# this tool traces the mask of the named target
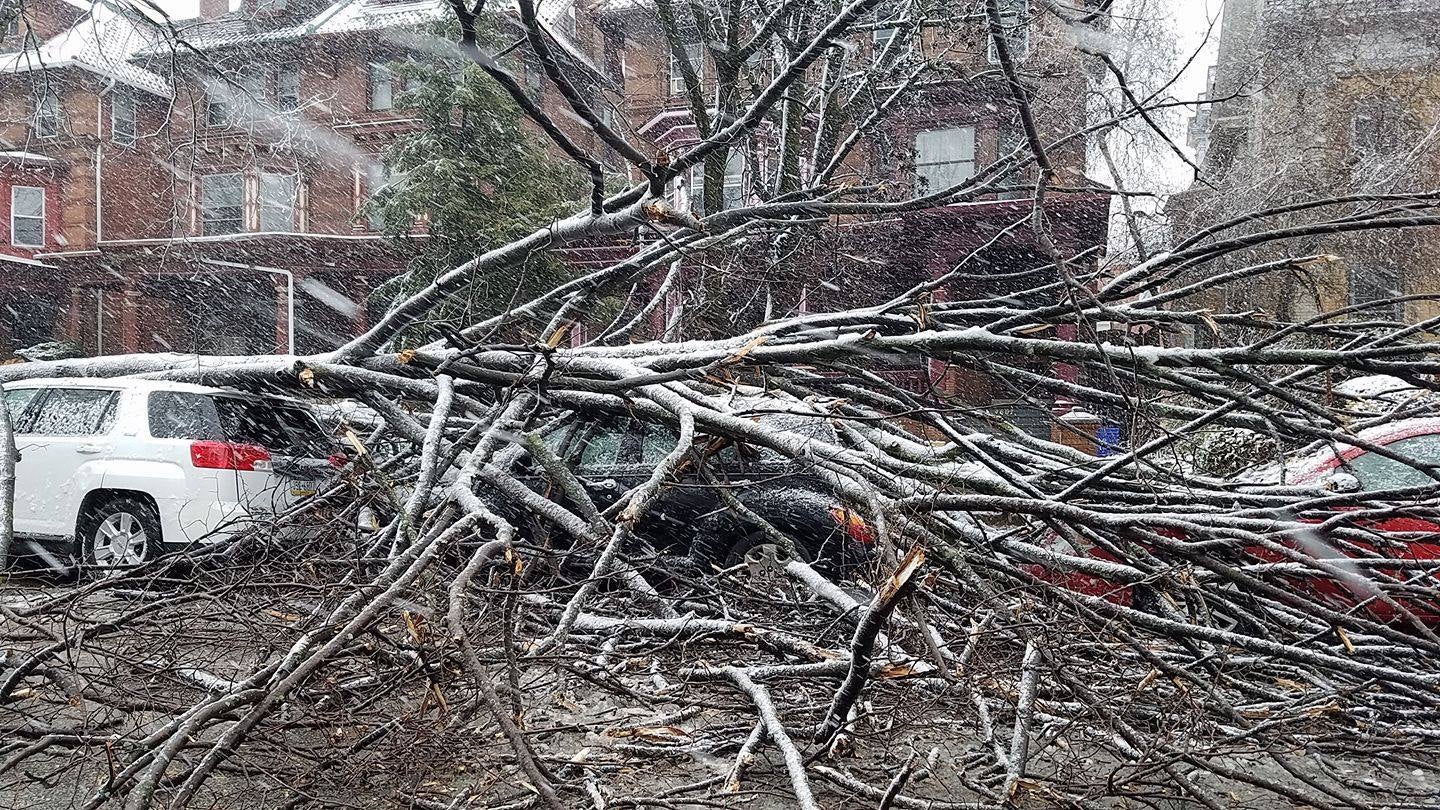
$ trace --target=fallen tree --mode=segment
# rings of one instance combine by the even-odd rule
[[[115,577],[18,591],[3,602],[5,664],[0,682],[0,790],[29,801],[61,784],[74,807],[370,805],[383,800],[414,807],[706,807],[746,792],[783,806],[980,807],[1011,805],[1418,807],[1436,803],[1440,638],[1423,610],[1440,597],[1434,560],[1402,558],[1372,523],[1393,514],[1440,520],[1436,484],[1347,494],[1285,482],[1238,483],[1199,476],[1174,460],[1175,443],[1213,425],[1257,431],[1290,448],[1351,445],[1408,461],[1355,435],[1347,405],[1327,397],[1333,374],[1387,374],[1433,389],[1432,320],[1402,326],[1365,320],[1365,304],[1291,323],[1192,305],[1203,292],[1260,274],[1300,272],[1327,258],[1308,254],[1212,273],[1219,261],[1344,231],[1423,228],[1440,224],[1435,192],[1309,200],[1218,225],[1121,272],[1056,252],[1029,290],[974,300],[936,300],[932,293],[973,269],[965,264],[875,306],[786,317],[710,340],[619,342],[612,329],[571,345],[567,322],[588,303],[693,250],[787,234],[822,217],[893,212],[993,193],[1019,162],[1039,167],[1027,226],[1044,235],[1050,148],[1031,122],[1026,159],[1005,161],[952,188],[894,203],[872,187],[830,185],[823,161],[800,187],[753,205],[696,216],[673,208],[661,191],[680,172],[756,129],[874,2],[859,0],[787,34],[788,65],[692,151],[660,164],[597,127],[645,180],[607,199],[599,186],[583,210],[441,276],[342,349],[316,357],[199,358],[157,354],[0,367],[0,378],[134,375],[369,403],[384,427],[353,439],[357,462],[335,488],[283,518],[284,534],[263,526],[238,543],[170,555]],[[761,553],[730,566],[661,548],[648,517],[664,490],[698,474],[723,491],[713,460],[724,445],[764,449],[826,485],[874,534],[867,563],[841,572],[784,551],[792,543],[733,499],[725,531],[762,531]],[[418,350],[387,351],[391,341],[474,276],[569,242],[637,229],[661,234],[634,255]],[[884,371],[938,363],[1006,381],[1024,397],[1130,408],[1132,445],[1104,459],[1016,431],[997,414],[959,406],[940,391],[902,389]],[[665,426],[674,434],[648,478],[602,509],[543,441],[558,425],[607,414]],[[824,438],[756,417],[755,397],[805,406],[831,430]],[[1210,349],[1136,343],[1142,331],[1257,335]],[[1161,105],[1127,93],[1111,127]],[[517,95],[520,87],[470,41],[460,46]],[[1025,87],[998,36],[999,62],[1023,110]],[[639,295],[613,321],[618,326],[656,307]],[[1340,584],[1346,601],[1295,584],[1319,579]],[[1121,324],[1122,342],[1099,340],[1096,323]],[[566,95],[582,119],[599,121],[574,89]],[[544,51],[543,33],[522,1],[522,17]],[[541,493],[526,485],[522,469],[548,479]]]

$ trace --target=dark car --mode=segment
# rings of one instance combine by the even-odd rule
[[[761,519],[792,540],[797,556],[831,570],[846,570],[870,557],[874,534],[859,512],[844,502],[806,464],[768,448],[760,448],[698,433],[689,455],[636,525],[636,535],[664,553],[688,555],[706,566],[726,567],[743,561],[748,551],[769,544],[780,545],[754,518]],[[551,432],[544,441],[579,479],[598,508],[605,510],[648,479],[677,442],[677,432],[667,425],[625,417],[576,421]],[[799,436],[835,447],[839,440],[824,414],[788,411],[757,416]],[[523,475],[530,488],[564,504],[565,496],[538,467],[532,467]],[[720,490],[725,489],[742,508],[737,510]]]

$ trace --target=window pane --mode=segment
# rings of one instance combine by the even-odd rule
[[[41,137],[52,137],[58,135],[61,129],[61,111],[59,99],[54,93],[46,93],[37,100],[35,124],[37,135]]]
[[[233,397],[215,397],[214,402],[223,434],[227,441],[257,445],[279,455],[314,458],[326,458],[333,450],[325,440],[323,432],[312,415],[304,409],[278,401],[245,399]]]
[[[1361,483],[1363,490],[1372,491],[1437,483],[1423,472],[1407,464],[1381,456],[1375,453],[1366,452],[1347,462],[1347,466]],[[1427,435],[1403,439],[1389,444],[1386,448],[1421,465],[1430,466],[1440,465],[1440,436]]]
[[[276,107],[281,110],[290,111],[298,109],[300,105],[300,78],[298,69],[289,69],[276,72],[275,83]]]
[[[936,191],[962,182],[974,175],[975,131],[972,126],[923,131],[916,134],[915,147],[917,177],[928,191]]]
[[[212,397],[200,394],[177,392],[154,392],[148,398],[148,417],[151,436],[157,438],[174,438],[194,440],[225,440]]]
[[[26,408],[41,389],[32,388],[11,389],[4,392],[5,405],[9,412],[12,424],[12,429],[16,432],[23,432],[24,428],[22,421]]]
[[[641,464],[647,466],[656,466],[674,449],[678,441],[678,433],[665,426],[647,424],[641,447]]]
[[[393,108],[393,83],[391,74],[388,68],[382,64],[371,64],[370,69],[370,110],[387,110]]]
[[[44,189],[39,187],[28,187],[18,186],[13,189],[12,197],[14,213],[19,216],[30,217],[44,217]]]
[[[703,81],[705,74],[705,48],[703,44],[691,44],[684,47],[686,56],[691,68],[694,72],[697,81]],[[672,52],[670,58],[670,94],[675,95],[681,95],[687,92],[681,65]]]
[[[12,212],[11,217],[11,243],[18,246],[38,247],[44,245],[45,219],[44,188],[16,186],[12,188],[11,195]]]
[[[205,85],[206,94],[207,126],[229,126],[231,117],[228,103],[233,92],[221,80],[206,80]]]
[[[243,217],[244,195],[243,176],[239,174],[205,175],[201,183],[201,200],[202,232],[207,235],[219,235],[237,233],[244,229]]]
[[[365,193],[367,198],[372,204],[368,214],[368,223],[371,230],[379,231],[384,229],[385,225],[383,214],[372,205],[377,194],[383,190],[388,182],[388,168],[378,161],[365,164]]]
[[[27,432],[39,435],[66,436],[94,435],[104,431],[105,422],[114,420],[106,418],[115,395],[113,391],[82,389],[52,389],[51,393],[42,404]]]
[[[265,173],[260,176],[260,216],[259,229],[264,232],[289,232],[295,229],[295,210],[297,182],[297,176]]]
[[[130,94],[123,92],[116,92],[112,98],[111,118],[112,128],[112,139],[115,143],[123,145],[132,145],[136,139],[136,113],[135,100]]]

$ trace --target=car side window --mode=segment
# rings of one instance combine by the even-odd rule
[[[7,389],[4,393],[5,405],[11,418],[12,428],[15,433],[25,432],[26,426],[26,410],[37,394],[44,389],[34,388]]]
[[[213,399],[199,393],[160,391],[151,393],[148,399],[148,416],[150,435],[156,438],[176,438],[196,440],[223,440],[225,436],[221,428]]]
[[[1400,461],[1391,459],[1372,452],[1366,452],[1348,461],[1345,467],[1359,480],[1363,491],[1374,491],[1431,484],[1437,483],[1424,472]],[[1388,449],[1423,466],[1440,466],[1440,435],[1422,435],[1399,440],[1386,445]]]
[[[113,426],[116,396],[114,391],[97,389],[51,388],[39,405],[25,432],[29,434],[51,436],[82,436],[103,434]]]

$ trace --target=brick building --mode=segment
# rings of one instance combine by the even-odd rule
[[[1440,127],[1440,5],[1426,0],[1226,0],[1218,57],[1207,92],[1214,103],[1196,116],[1189,134],[1200,158],[1203,179],[1166,208],[1187,232],[1249,212],[1308,199],[1432,190],[1440,180],[1440,160],[1431,146]],[[1301,274],[1268,276],[1247,284],[1232,285],[1212,306],[1221,312],[1261,308],[1287,320],[1306,320],[1321,312],[1382,301],[1397,295],[1440,292],[1440,240],[1430,228],[1400,232],[1336,234],[1236,256],[1233,261],[1248,264],[1292,255],[1329,254],[1336,260],[1311,262]],[[1372,306],[1362,317],[1414,322],[1440,314],[1435,302],[1417,301]],[[1298,214],[1273,224],[1298,224],[1307,214]]]
[[[0,288],[0,323],[12,348],[52,336],[73,339],[91,353],[161,350],[236,353],[286,350],[293,325],[296,352],[330,347],[368,323],[367,293],[402,270],[425,235],[421,226],[408,240],[386,236],[362,213],[369,194],[384,178],[380,156],[397,135],[412,131],[417,122],[393,104],[402,87],[385,65],[426,44],[414,35],[447,14],[443,4],[402,0],[247,0],[234,12],[204,0],[199,19],[178,23],[186,47],[178,49],[154,22],[107,0],[76,9],[63,0],[27,0],[19,34],[0,42],[0,112],[0,258],[10,280]],[[916,20],[898,8],[877,13],[862,29],[860,68],[881,64],[907,36],[916,53],[951,64],[947,77],[927,82],[884,127],[849,157],[836,180],[888,177],[896,193],[953,182],[1021,144],[1020,132],[983,25],[974,14]],[[542,2],[541,15],[561,55],[586,82],[600,113],[646,153],[675,152],[696,140],[698,131],[678,67],[662,45],[650,6],[613,3],[594,7]],[[888,218],[842,218],[813,269],[847,281],[841,293],[853,302],[946,271],[961,257],[983,249],[983,265],[1003,270],[1044,264],[1039,248],[1023,229],[995,238],[1029,210],[1014,191],[960,206],[944,206]],[[1036,105],[1048,134],[1071,132],[1083,125],[1086,78],[1060,25],[1029,11],[1025,0],[1006,1],[1012,49],[1038,81]],[[743,204],[777,181],[772,134],[763,130],[724,161],[720,206]],[[1102,195],[1060,194],[1050,208],[1054,235],[1068,253],[1103,242],[1107,205]],[[605,156],[536,67],[518,59],[514,67],[577,142]],[[1083,143],[1054,154],[1062,187],[1084,187]],[[894,262],[885,274],[847,265],[843,257],[859,245]],[[704,180],[696,171],[671,189],[675,202],[700,209]],[[691,67],[708,94],[714,90],[714,64],[696,43]],[[579,263],[624,254],[624,241],[571,253]],[[832,293],[804,286],[791,308]]]

